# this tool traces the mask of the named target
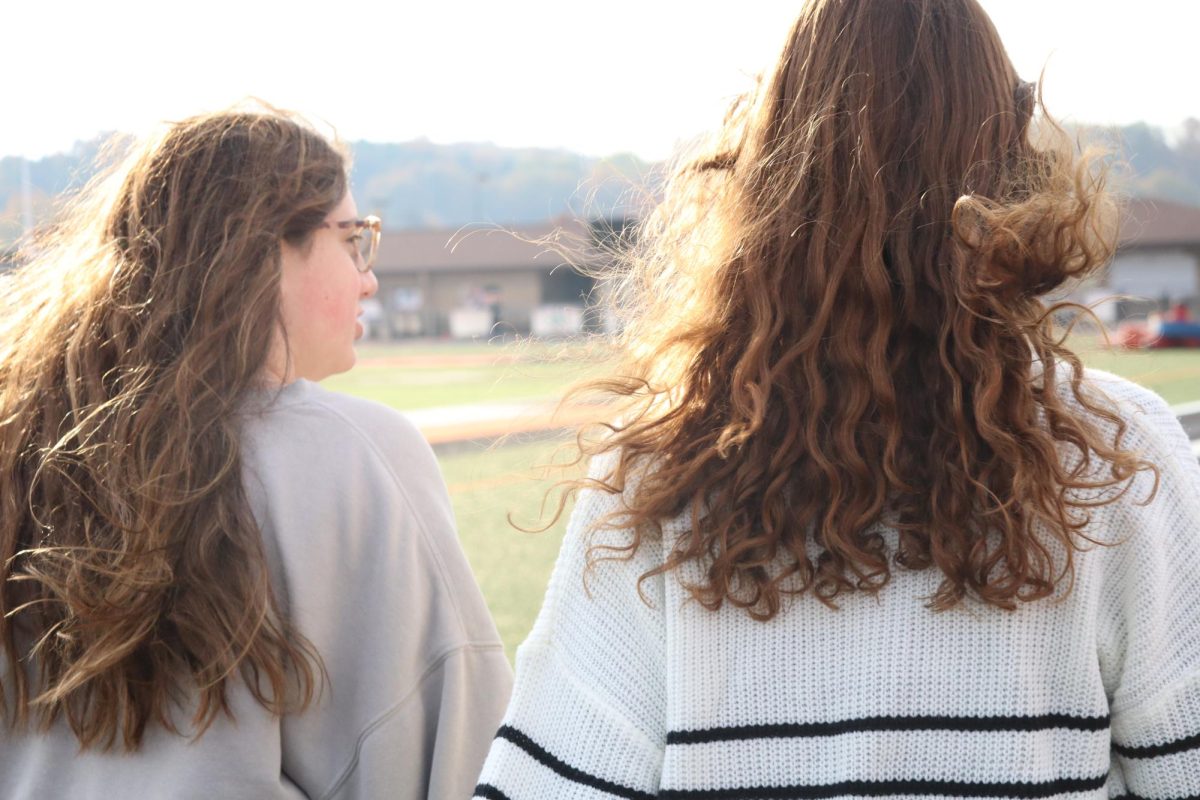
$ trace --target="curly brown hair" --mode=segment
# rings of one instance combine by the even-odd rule
[[[192,725],[202,733],[220,713],[230,713],[226,689],[240,674],[259,703],[277,714],[309,704],[323,676],[320,658],[279,611],[264,558],[262,536],[244,495],[239,454],[239,409],[260,386],[262,369],[278,325],[281,241],[302,246],[347,190],[346,162],[340,150],[302,121],[273,109],[254,108],[201,116],[176,123],[87,186],[59,221],[31,244],[26,262],[0,281],[0,556],[3,560],[0,630],[9,675],[0,697],[9,723],[47,725],[64,716],[83,746],[137,748],[151,722],[174,728],[172,707],[181,697],[197,698]]]
[[[1105,191],[1102,163],[1040,139],[1061,129],[1044,113],[1034,122],[1041,94],[1018,78],[990,21],[975,0],[813,0],[799,13],[774,72],[753,97],[735,108],[715,145],[673,168],[661,202],[639,229],[615,293],[626,318],[616,376],[581,387],[616,404],[616,420],[599,437],[579,436],[581,455],[611,454],[611,472],[573,485],[625,493],[625,509],[604,524],[631,530],[630,554],[667,519],[691,511],[691,532],[670,543],[664,564],[643,578],[699,562],[704,578],[686,588],[710,610],[730,601],[761,620],[775,616],[784,596],[810,592],[831,606],[842,592],[880,590],[895,569],[938,569],[944,578],[930,605],[945,610],[969,596],[1003,609],[1050,595],[1074,574],[1073,551],[1086,544],[1087,507],[1116,498],[1146,463],[1119,447],[1125,426],[1114,410],[1084,390],[1081,363],[1054,328],[1042,295],[1107,263],[1115,242],[1114,205]],[[1117,427],[1109,443],[1088,415]],[[881,521],[898,533],[894,548],[876,530]],[[614,553],[593,548],[591,564]]]

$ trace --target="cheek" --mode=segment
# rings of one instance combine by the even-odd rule
[[[334,280],[332,275],[321,275],[314,272],[303,276],[284,291],[285,317],[289,322],[307,327],[343,324],[355,318],[357,311],[357,297],[353,287],[345,280]]]
[[[305,304],[308,312],[313,318],[336,324],[354,315],[353,305],[347,302],[347,294],[343,292],[339,293],[335,291],[328,284],[320,287],[315,287],[312,291],[306,294]]]

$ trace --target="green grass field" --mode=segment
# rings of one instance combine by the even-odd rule
[[[440,457],[456,515],[461,542],[485,596],[511,660],[516,646],[525,638],[538,611],[566,524],[566,512],[551,529],[540,532],[525,532],[513,527],[506,517],[511,514],[513,522],[526,529],[541,527],[541,507],[547,491],[565,471],[538,469],[537,465],[549,463],[559,445],[546,441],[507,445],[484,451],[460,452]]]
[[[333,390],[371,398],[403,410],[413,410],[470,403],[493,403],[543,400],[556,397],[569,384],[594,372],[604,362],[582,345],[521,343],[517,345],[509,344],[416,345],[411,350],[404,346],[371,344],[359,347],[359,365],[350,372],[328,379],[324,385]]]
[[[1172,350],[1118,351],[1094,348],[1080,348],[1080,354],[1087,366],[1114,373],[1152,389],[1173,405],[1200,400],[1200,350]]]
[[[537,526],[543,497],[561,471],[554,471],[550,477],[536,466],[552,462],[559,444],[544,439],[448,451],[439,458],[452,498],[463,545],[511,657],[533,623],[565,529],[566,515],[544,533],[524,533],[509,525],[507,515],[526,528]],[[570,382],[596,372],[604,365],[581,349],[554,345],[522,346],[514,362],[511,345],[425,345],[414,348],[375,345],[360,349],[360,366],[348,374],[325,382],[329,388],[379,400],[404,410],[459,404],[554,398]],[[1131,353],[1080,348],[1087,365],[1119,374],[1154,389],[1172,404],[1200,400],[1200,351],[1154,351]]]
[[[569,365],[553,363],[518,363],[440,368],[425,366],[368,367],[354,370],[326,383],[332,389],[375,399],[401,409],[410,410],[470,403],[538,400],[553,396],[564,384]]]

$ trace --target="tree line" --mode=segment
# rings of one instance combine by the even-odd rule
[[[352,142],[349,146],[353,160],[352,184],[361,211],[379,214],[390,228],[455,227],[478,222],[513,225],[537,222],[569,214],[597,217],[621,216],[630,209],[644,206],[655,166],[627,153],[598,159],[559,149],[501,147],[490,143],[435,144],[424,139],[401,143]],[[1162,129],[1140,122],[1105,134],[1123,166],[1117,172],[1119,189],[1132,195],[1165,199],[1200,206],[1200,120],[1188,119],[1179,136],[1169,137]],[[0,158],[0,247],[8,246],[20,235],[28,208],[37,224],[50,218],[57,202],[85,183],[109,152],[120,151],[111,144],[112,136],[77,143],[71,150],[24,163],[17,157]],[[23,174],[28,176],[30,204],[23,201]]]

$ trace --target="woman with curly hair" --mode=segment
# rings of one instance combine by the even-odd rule
[[[538,622],[518,654],[515,693],[475,793],[480,798],[703,798],[1200,796],[1200,471],[1185,435],[1161,398],[1116,377],[1085,369],[1054,330],[1044,294],[1102,268],[1113,252],[1115,214],[1096,162],[1051,144],[1052,121],[1035,117],[1040,95],[1017,76],[989,19],[975,0],[811,0],[800,13],[772,75],[730,120],[717,147],[678,166],[655,213],[639,228],[618,293],[626,313],[622,370],[592,387],[619,408],[601,436],[578,440],[591,461]]]
[[[447,495],[431,450],[411,424],[389,408],[325,391],[312,382],[353,366],[362,302],[378,289],[371,266],[379,235],[378,219],[359,219],[340,150],[299,119],[269,108],[204,115],[173,124],[81,193],[69,214],[33,244],[27,262],[0,279],[0,643],[0,796],[7,798],[383,798],[466,797],[507,699],[511,676],[499,639],[458,543]]]

